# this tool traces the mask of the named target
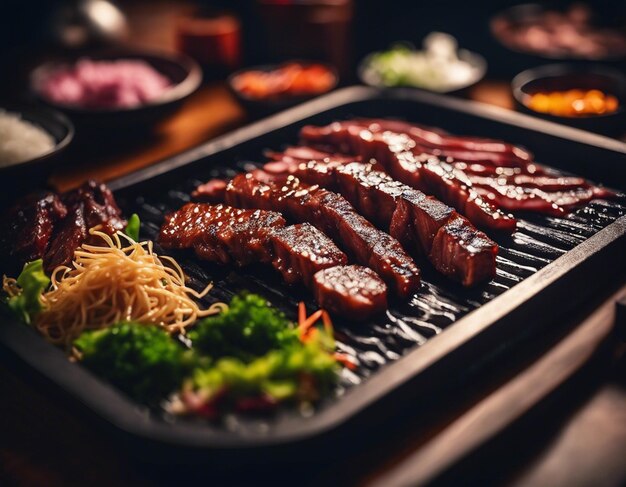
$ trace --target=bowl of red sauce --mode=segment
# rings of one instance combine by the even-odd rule
[[[626,133],[626,76],[619,71],[603,66],[583,66],[568,64],[552,64],[526,70],[517,75],[512,82],[512,89],[517,108],[522,111],[544,119],[611,136],[619,136]]]
[[[131,125],[137,129],[148,128],[178,110],[182,104],[199,86],[202,80],[201,70],[197,63],[185,55],[158,53],[113,51],[78,57],[49,61],[40,65],[32,71],[30,76],[31,88],[39,100],[67,114],[78,127],[122,127]]]
[[[282,64],[262,65],[238,71],[232,74],[228,79],[229,88],[238,100],[248,109],[255,112],[269,112],[281,110],[298,104],[328,92],[335,88],[339,81],[339,77],[335,69],[326,64],[312,61],[290,61]]]

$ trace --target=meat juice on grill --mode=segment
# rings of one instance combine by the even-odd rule
[[[229,182],[226,191],[226,203],[240,207],[270,209],[283,212],[286,216],[294,220],[313,224],[341,245],[355,261],[376,271],[383,279],[399,296],[406,297],[414,293],[420,287],[420,271],[402,247],[399,242],[388,234],[379,230],[355,210],[346,199],[335,193],[319,187],[304,184],[292,176],[280,183],[270,181],[262,182],[255,178],[253,174],[239,174]]]

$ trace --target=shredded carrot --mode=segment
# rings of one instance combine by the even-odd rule
[[[302,336],[301,334],[301,340],[303,343],[307,343],[315,338],[315,337],[318,333],[318,330],[313,327],[306,331]]]
[[[327,334],[332,335],[333,333],[333,325],[330,317],[328,313],[324,310],[322,310],[322,318],[325,330]]]
[[[299,327],[301,331],[301,332],[305,334],[320,318],[322,316],[323,312],[322,310],[318,310],[311,315],[302,322]]]
[[[305,302],[301,301],[298,306],[298,326],[301,327],[303,322],[306,320],[306,309]]]
[[[339,352],[334,352],[333,356],[337,361],[343,364],[343,365],[351,370],[353,370],[357,368],[357,364],[348,356]]]
[[[306,343],[312,339],[317,335],[318,331],[314,326],[317,321],[322,318],[324,329],[329,335],[333,335],[333,326],[332,321],[328,313],[324,310],[318,310],[308,317],[306,315],[306,310],[304,302],[300,302],[298,312],[298,327],[301,333],[300,338],[303,343]],[[339,352],[334,352],[333,356],[335,360],[351,370],[357,369],[357,364],[348,356]]]

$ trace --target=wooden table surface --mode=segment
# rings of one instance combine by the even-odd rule
[[[513,389],[534,384],[566,391],[544,405],[526,426],[499,436],[500,440],[481,447],[455,470],[453,477],[441,480],[453,485],[580,486],[616,486],[626,484],[626,368],[623,348],[612,332],[614,300],[626,291],[626,275],[620,284],[598,283],[596,299],[580,308],[562,334],[540,347],[530,347],[526,353],[509,357],[500,367],[473,383],[459,386],[429,411],[420,411],[413,419],[374,436],[377,441],[326,465],[313,465],[305,474],[284,468],[285,475],[272,475],[272,484],[297,483],[308,485],[413,485],[419,479],[427,479],[438,459],[450,454],[450,447],[477,438],[474,430],[504,406],[501,398]],[[165,472],[133,463],[116,451],[115,444],[91,430],[88,424],[72,416],[64,407],[8,369],[0,368],[0,485],[41,486],[89,485],[94,486],[149,486],[199,482],[222,484],[258,485],[271,478],[243,477],[228,474]],[[206,84],[187,101],[181,111],[155,128],[154,133],[130,142],[122,140],[94,140],[69,154],[69,164],[55,172],[49,182],[60,191],[74,187],[88,177],[109,180],[190,148],[247,122],[247,116],[221,82]],[[150,46],[171,44],[171,19],[164,29],[162,2],[138,24],[137,44]],[[509,108],[513,107],[507,82],[487,80],[472,88],[469,98]],[[177,8],[185,10],[184,1]]]
[[[618,375],[606,364],[596,369],[592,378],[581,379],[577,371],[587,363],[594,340],[606,336],[612,320],[610,313],[604,316],[603,325],[592,327],[575,342],[564,367],[562,358],[552,359],[564,376],[556,379],[557,383],[576,382],[571,394],[546,413],[544,420],[535,423],[541,431],[528,431],[508,437],[502,449],[485,453],[477,462],[487,470],[478,472],[471,466],[461,473],[468,483],[487,484],[572,486],[616,486],[626,479],[626,462],[622,462],[626,444],[626,395],[624,374]],[[114,444],[90,430],[88,425],[67,414],[63,406],[27,384],[8,370],[0,369],[3,399],[0,403],[0,485],[51,486],[80,485],[168,485],[177,481],[177,474],[159,475],[116,454]],[[442,399],[436,411],[420,411],[419,420],[387,432],[368,449],[317,470],[308,483],[391,485],[426,473],[411,471],[410,465],[432,465],[442,450],[465,440],[462,433],[491,407],[497,407],[503,388],[512,387],[558,347],[569,335],[541,350],[511,358],[499,371]],[[213,83],[202,87],[175,116],[159,125],[154,135],[133,143],[100,141],[71,155],[72,163],[52,175],[51,184],[62,190],[78,185],[88,176],[108,180],[194,146],[246,122],[246,115],[221,83]],[[485,81],[472,90],[470,97],[508,107],[511,102],[505,82]],[[597,300],[588,306],[588,316],[601,309],[612,310],[616,295],[614,287],[598,288]],[[228,475],[212,478],[215,483],[233,483],[233,478]],[[573,317],[571,328],[575,330],[577,317]],[[272,483],[282,483],[285,478],[276,478]],[[250,479],[236,481],[246,485]]]

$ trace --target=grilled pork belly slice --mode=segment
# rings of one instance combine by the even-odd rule
[[[316,300],[321,307],[329,311],[346,317],[354,321],[362,320],[384,311],[387,307],[387,289],[385,284],[375,272],[366,267],[355,265],[333,267],[317,272],[313,277],[313,291]]]
[[[370,267],[379,274],[384,281],[393,288],[399,296],[406,297],[415,292],[420,286],[420,271],[396,239],[375,227],[355,210],[346,199],[335,193],[319,187],[304,184],[292,176],[281,182],[259,181],[252,173],[238,175],[230,181],[226,190],[226,202],[234,206],[249,208],[271,209],[282,212],[293,220],[311,223],[329,236],[345,249],[352,258],[361,264]]]

